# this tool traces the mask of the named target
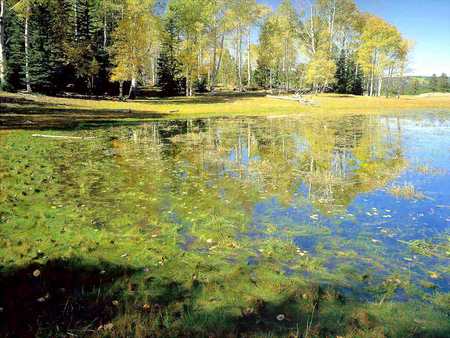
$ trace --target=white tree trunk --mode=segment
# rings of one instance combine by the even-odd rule
[[[25,73],[26,89],[27,93],[32,91],[31,87],[31,83],[29,67],[30,62],[29,61],[29,30],[29,19],[31,12],[31,10],[28,6],[27,11],[27,12],[25,16],[24,39],[25,55]]]
[[[186,95],[187,97],[191,96],[189,94],[190,83],[189,82],[189,76],[190,75],[186,74]]]
[[[238,30],[237,45],[237,62],[238,80],[238,84],[239,90],[241,93],[242,89],[242,43],[242,34],[240,26]]]
[[[288,57],[289,53],[288,46],[288,38],[285,38],[284,41],[284,53],[283,68],[285,80],[285,91],[288,92],[289,92],[289,69],[290,67]]]
[[[249,25],[248,29],[247,44],[247,86],[250,87],[251,85],[251,44],[250,37],[251,33],[250,31],[251,27]]]
[[[374,92],[375,71],[375,70],[377,62],[377,53],[375,50],[372,60],[371,74],[370,83],[370,96],[373,96]]]
[[[378,87],[377,96],[381,96],[381,92],[383,79],[381,75],[378,82]]]
[[[372,69],[372,72],[370,80],[370,89],[369,96],[373,96],[374,79],[374,72]]]
[[[79,0],[75,0],[73,4],[74,16],[74,21],[75,19],[74,26],[74,32],[75,40],[79,39],[78,38],[78,8],[77,1]]]
[[[122,98],[123,96],[123,83],[125,82],[121,81],[119,83],[119,97]]]
[[[214,61],[213,68],[213,72],[211,78],[211,86],[210,84],[211,90],[214,90],[217,81],[217,77],[220,70],[223,56],[224,42],[225,38],[225,34],[223,33],[222,32],[220,49],[217,65],[215,61]],[[215,60],[215,56],[214,59]]]
[[[137,85],[137,81],[136,78],[132,78],[130,88],[128,97],[133,99],[134,97],[135,99]]]
[[[103,49],[106,50],[107,44],[107,17],[106,12],[104,16],[103,29]]]
[[[4,47],[5,39],[5,0],[0,0],[0,89],[3,89],[5,85],[6,79],[6,64],[5,45]]]
[[[156,86],[157,78],[157,62],[156,57],[153,57],[152,60],[152,85],[155,86]]]
[[[332,12],[330,16],[329,23],[329,32],[330,36],[329,47],[330,56],[332,55],[333,45],[334,31],[334,27],[336,12],[336,0],[334,0],[333,5]]]
[[[310,18],[311,40],[311,47],[312,53],[314,56],[316,51],[315,46],[315,42],[314,25],[314,19],[313,21],[314,15],[314,9],[312,5],[311,7],[310,12]]]

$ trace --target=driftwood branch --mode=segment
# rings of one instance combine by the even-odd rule
[[[96,139],[96,137],[84,137],[68,136],[56,135],[38,134],[34,134],[31,136],[35,137],[46,138],[55,139],[59,139],[78,140],[89,140]]]
[[[310,105],[314,105],[314,102],[310,100],[306,99],[302,97],[296,96],[283,96],[267,95],[266,97],[274,99],[286,100],[291,101],[295,101],[301,104]]]

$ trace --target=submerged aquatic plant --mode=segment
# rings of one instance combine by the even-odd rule
[[[393,185],[389,190],[390,193],[397,198],[412,199],[418,200],[423,199],[426,197],[422,192],[417,191],[414,185],[410,183],[405,183],[402,185]]]
[[[444,239],[436,242],[432,242],[428,240],[423,240],[403,241],[401,240],[399,241],[408,245],[412,251],[423,256],[432,257],[432,256],[445,258],[446,257],[450,257],[450,237],[446,240]]]

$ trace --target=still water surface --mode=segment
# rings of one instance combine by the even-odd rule
[[[0,232],[2,236],[1,265],[7,267],[49,257],[80,255],[70,240],[54,233],[61,224],[81,235],[80,246],[95,232],[110,233],[148,243],[157,237],[161,253],[168,246],[200,256],[222,255],[224,259],[220,264],[264,264],[269,256],[286,276],[302,276],[312,280],[340,286],[342,290],[351,290],[362,298],[373,297],[377,285],[394,284],[395,298],[415,297],[435,291],[448,292],[450,279],[449,259],[450,251],[450,118],[429,114],[400,117],[356,116],[331,119],[297,118],[224,118],[149,122],[135,125],[88,126],[69,131],[1,131],[0,136]],[[136,265],[146,260],[138,244],[134,253],[127,252]],[[39,137],[35,134],[86,137],[82,139],[52,139]],[[87,255],[103,250],[94,246],[80,252]],[[23,241],[36,241],[36,245],[25,249]],[[117,248],[117,255],[125,257],[123,248]]]

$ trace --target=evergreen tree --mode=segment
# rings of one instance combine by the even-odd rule
[[[430,82],[430,89],[432,92],[436,92],[438,89],[438,79],[436,75],[437,74],[433,74],[431,79]]]
[[[362,69],[359,65],[355,63],[355,59],[351,58],[348,64],[348,86],[347,93],[355,95],[363,95],[364,92],[363,87],[364,75]]]
[[[349,82],[347,65],[346,58],[346,54],[344,49],[342,49],[341,53],[336,63],[336,73],[335,77],[336,79],[334,87],[334,89],[337,93],[344,94],[348,93]]]
[[[8,38],[5,45],[6,65],[6,83],[5,90],[14,91],[18,90],[22,88],[22,77],[23,57],[24,53],[23,48],[23,28],[15,13],[11,11],[8,11],[6,19],[5,34]]]
[[[51,58],[52,40],[47,31],[50,26],[51,28],[51,14],[48,8],[39,6],[36,6],[30,19],[30,80],[33,90],[47,93],[51,92],[52,82],[52,71],[53,73]]]
[[[254,80],[257,86],[267,89],[270,81],[270,69],[264,65],[258,60],[257,65],[257,67],[254,72]]]
[[[411,87],[412,93],[413,95],[417,95],[419,90],[419,82],[415,77],[412,81]]]
[[[33,10],[33,14],[30,23],[30,72],[31,82],[34,89],[41,92],[52,94],[65,90],[67,86],[74,83],[75,79],[75,66],[70,63],[71,59],[68,50],[72,36],[70,28],[67,24],[66,11],[66,3],[62,0],[49,0],[46,4],[36,5]]]
[[[442,73],[442,74],[439,79],[439,86],[438,84],[439,90],[440,92],[444,92],[444,93],[449,91],[449,80],[447,75],[445,74],[447,73]]]
[[[160,54],[158,61],[158,82],[163,96],[175,96],[184,94],[184,80],[182,77],[180,64],[177,58],[178,57],[179,43],[179,36],[177,31],[175,22],[173,17],[169,16],[166,22],[164,36],[162,42]]]

